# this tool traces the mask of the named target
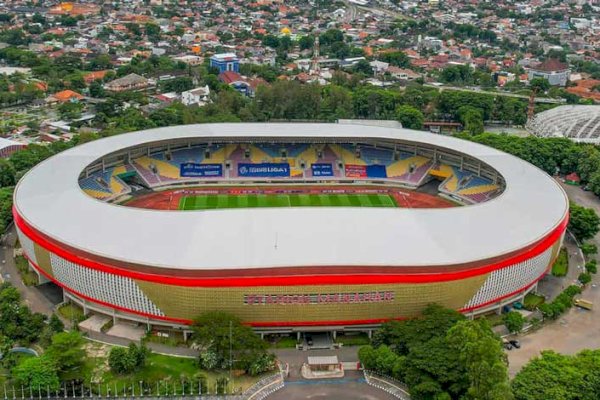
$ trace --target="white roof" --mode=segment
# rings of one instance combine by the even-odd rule
[[[309,365],[332,365],[339,364],[338,357],[335,355],[331,356],[308,356],[307,359]]]
[[[223,60],[237,58],[237,55],[234,53],[219,53],[221,54],[216,54],[211,57],[212,58],[218,60]]]
[[[537,114],[527,123],[527,129],[537,136],[546,137],[566,137],[578,142],[600,144],[600,106],[594,105],[564,105],[547,110]]]
[[[0,149],[1,149],[12,146],[24,146],[24,144],[23,143],[8,139],[4,138],[0,138]]]
[[[185,269],[225,269],[294,266],[371,266],[430,266],[467,263],[507,254],[539,240],[559,225],[568,211],[568,201],[561,187],[546,173],[515,157],[475,143],[413,130],[383,127],[337,124],[256,124],[202,124],[155,129],[110,137],[74,147],[40,163],[20,181],[15,191],[15,203],[18,213],[35,229],[68,246],[111,259],[152,266]],[[85,194],[78,185],[79,174],[87,166],[102,156],[120,149],[149,142],[188,137],[225,138],[279,137],[334,138],[360,139],[365,138],[400,139],[433,144],[472,155],[493,167],[505,178],[507,189],[495,199],[476,205],[442,209],[371,208],[350,208],[340,207],[228,209],[178,212],[131,208],[102,202]]]

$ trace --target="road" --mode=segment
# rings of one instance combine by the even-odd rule
[[[358,16],[358,9],[356,5],[352,3],[351,3],[347,0],[344,1],[346,8],[346,12],[344,18],[344,22],[348,23],[352,22],[356,20]]]
[[[286,381],[284,388],[267,397],[270,400],[302,400],[307,399],[316,400],[320,399],[327,400],[389,400],[396,398],[381,390],[368,385],[365,381],[362,373],[355,371],[347,371],[344,378],[340,379],[315,380],[309,381],[305,380],[293,381]]]
[[[0,265],[0,273],[3,280],[9,282],[18,289],[26,305],[34,312],[38,312],[50,316],[53,312],[51,302],[38,290],[34,288],[27,288],[23,283],[14,262],[13,253],[13,246],[16,241],[16,234],[14,226],[10,228],[6,238],[0,249],[0,259],[2,262]]]
[[[503,92],[497,92],[485,91],[481,89],[475,89],[459,87],[447,86],[441,86],[430,84],[424,84],[424,86],[438,89],[440,91],[447,90],[467,92],[480,94],[484,94],[497,96],[518,98],[522,99],[529,100],[529,96],[511,93]],[[541,97],[535,97],[534,102],[536,103],[559,104],[566,104],[566,99],[557,99]]]
[[[553,322],[533,333],[520,338],[522,347],[508,352],[509,372],[512,377],[532,358],[539,355],[540,351],[550,349],[560,353],[569,354],[574,354],[584,349],[591,348],[600,348],[600,310],[596,307],[592,312],[573,307],[558,320]],[[577,186],[563,185],[570,199],[583,206],[593,208],[600,214],[600,200],[590,192],[586,192]],[[595,274],[592,282],[585,290],[582,297],[591,301],[596,305],[600,305],[600,276]],[[591,242],[600,247],[600,234],[596,236]]]

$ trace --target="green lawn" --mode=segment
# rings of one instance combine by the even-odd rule
[[[555,262],[552,267],[552,275],[558,277],[562,277],[567,275],[568,269],[568,255],[566,249],[562,248]]]
[[[199,385],[202,389],[205,394],[207,389],[213,394],[216,390],[216,379],[221,378],[228,378],[230,374],[226,371],[220,372],[211,372],[200,370],[196,359],[173,357],[154,353],[149,356],[143,369],[136,373],[125,375],[116,375],[106,368],[101,376],[102,384],[95,387],[94,392],[100,392],[103,396],[114,393],[115,387],[118,393],[135,394],[139,396],[141,380],[145,395],[156,395],[159,391],[162,396],[167,392],[171,395],[175,393],[182,394],[184,389],[186,394],[192,393],[197,394]],[[228,386],[229,393],[234,387],[236,391],[245,390],[263,377],[236,376]]]
[[[330,207],[396,207],[397,205],[393,197],[386,194],[272,194],[257,194],[239,195],[220,194],[216,195],[187,196],[180,199],[179,210],[217,209],[236,208],[279,207],[313,207],[317,206]]]
[[[342,334],[338,335],[335,341],[344,345],[345,346],[359,346],[371,344],[367,334],[363,333],[359,334],[350,335],[346,334],[346,335]]]
[[[27,259],[23,256],[15,256],[15,264],[21,276],[23,283],[27,286],[33,286],[38,284],[38,278],[36,273],[31,270],[28,263]]]
[[[86,319],[83,313],[83,309],[77,305],[70,303],[66,303],[59,307],[57,311],[62,317],[69,321],[73,321],[78,323]]]
[[[528,293],[525,297],[523,303],[525,309],[532,311],[534,310],[539,306],[544,303],[545,300],[543,296],[532,293]]]
[[[274,348],[295,348],[297,343],[297,341],[295,337],[287,336],[289,337],[282,337],[278,338],[272,342],[270,342],[271,347]]]

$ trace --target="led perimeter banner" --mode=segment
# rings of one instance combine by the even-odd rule
[[[180,177],[221,177],[223,174],[223,169],[221,164],[208,164],[186,163],[182,163],[180,166]]]
[[[311,164],[312,176],[314,177],[318,177],[322,176],[329,177],[334,176],[332,164],[322,163],[319,163],[315,164]]]
[[[290,177],[290,167],[288,163],[261,163],[257,164],[243,163],[239,163],[238,166],[238,176],[243,177]]]

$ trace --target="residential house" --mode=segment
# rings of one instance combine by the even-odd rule
[[[181,92],[181,101],[184,105],[188,106],[193,105],[203,106],[210,102],[210,89],[208,85],[196,88],[188,91]]]
[[[210,67],[214,67],[218,69],[220,74],[229,71],[237,73],[239,72],[239,58],[233,53],[214,54],[210,59]]]
[[[133,91],[146,89],[149,85],[148,79],[134,73],[133,73],[112,81],[105,84],[104,87],[107,91],[116,92]]]
[[[542,63],[529,69],[528,76],[529,81],[535,78],[545,78],[553,86],[566,86],[568,80],[569,80],[571,71],[568,65],[556,59],[548,59]]]
[[[70,90],[64,90],[59,92],[58,92],[51,95],[46,99],[46,103],[51,104],[63,103],[70,102],[76,103],[84,99],[84,96],[74,91]]]

